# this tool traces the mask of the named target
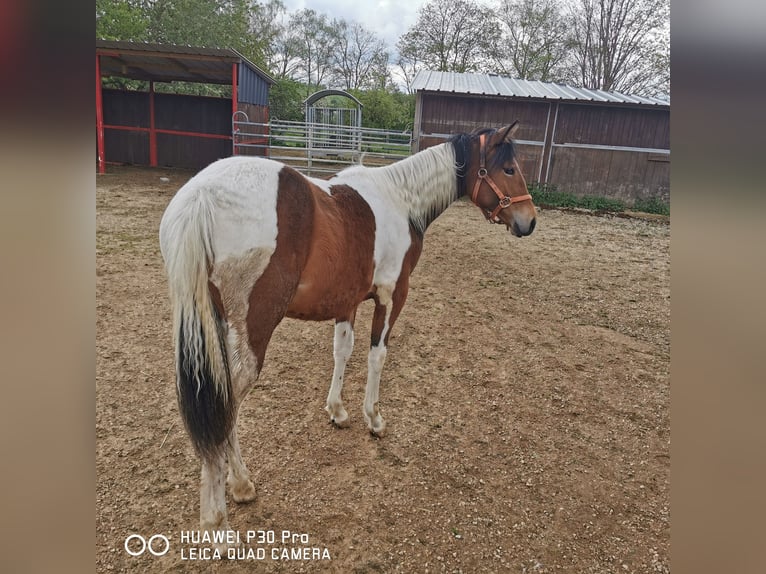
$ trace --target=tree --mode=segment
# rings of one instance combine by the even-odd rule
[[[338,30],[339,36],[334,69],[336,81],[347,90],[366,88],[385,87],[388,75],[387,68],[389,57],[383,41],[374,33],[366,29],[360,23],[354,22],[339,21]]]
[[[249,0],[155,0],[150,4],[149,17],[149,29],[151,40],[160,43],[221,48],[233,48],[243,51],[253,42],[249,32],[248,17]]]
[[[415,99],[411,94],[393,93],[380,89],[354,91],[354,94],[364,106],[362,116],[363,126],[398,131],[411,130],[413,126]]]
[[[557,0],[502,0],[497,11],[498,18],[503,25],[503,40],[496,45],[495,60],[497,71],[503,74],[527,80],[553,81],[560,79],[562,65],[568,54],[567,26]]]
[[[638,94],[667,90],[667,85],[662,86],[669,78],[667,71],[669,1],[665,0],[577,0],[571,10],[568,19],[573,41],[573,80],[584,87]]]
[[[300,49],[300,40],[295,30],[290,26],[285,5],[281,0],[269,0],[263,4],[253,3],[250,22],[251,34],[259,38],[263,43],[263,54],[264,66],[277,80],[295,77],[301,65],[297,55]]]
[[[290,121],[301,121],[304,119],[302,105],[303,98],[302,96],[305,86],[289,78],[280,78],[271,87],[269,91],[269,114],[271,119],[276,119]]]
[[[300,67],[303,74],[302,78],[307,84],[307,97],[313,89],[321,85],[329,78],[333,64],[333,55],[338,45],[337,22],[330,23],[324,14],[319,14],[311,9],[304,9],[293,14],[290,20],[290,26],[295,32],[297,55],[301,62]]]
[[[419,9],[417,23],[401,37],[397,46],[401,57],[406,58],[406,64],[410,65],[415,62],[421,62],[426,67],[432,70],[454,72],[472,72],[486,70],[491,57],[493,46],[499,41],[499,37],[493,10],[465,0],[433,0]]]
[[[399,40],[396,46],[398,54],[396,62],[398,74],[404,82],[408,94],[412,92],[411,88],[413,81],[419,70],[423,68],[423,64],[421,60],[418,47],[412,44],[407,43],[404,35]]]
[[[144,9],[144,3],[140,0],[96,0],[96,37],[105,40],[121,40],[142,41],[147,39],[148,33],[148,17]]]

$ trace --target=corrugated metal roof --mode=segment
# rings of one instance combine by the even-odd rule
[[[233,49],[224,49],[119,41],[96,40],[96,53],[100,55],[101,76],[114,76],[142,80],[149,80],[161,82],[178,81],[230,84],[232,77],[232,63],[239,63],[240,67],[245,66],[267,83],[272,85],[275,81],[257,66]]]
[[[440,72],[420,70],[414,79],[411,87],[413,91],[426,91],[513,97],[517,97],[571,101],[585,101],[621,104],[632,104],[670,107],[669,99],[631,95],[594,89],[579,88],[567,85],[547,82],[524,80],[490,74]]]

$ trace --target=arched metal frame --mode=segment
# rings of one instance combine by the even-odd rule
[[[304,100],[306,131],[307,136],[308,166],[310,170],[313,156],[336,156],[347,155],[358,156],[361,152],[362,136],[361,132],[363,104],[350,93],[335,89],[329,89],[316,92]],[[326,97],[334,95],[347,98],[355,104],[355,108],[338,108],[315,105]]]

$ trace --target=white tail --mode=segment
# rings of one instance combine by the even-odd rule
[[[163,216],[160,226],[160,245],[166,268],[172,309],[176,367],[177,393],[181,414],[192,441],[200,456],[209,457],[217,453],[224,444],[233,423],[233,403],[231,395],[231,382],[226,345],[226,323],[211,299],[208,274],[214,260],[211,242],[213,219],[212,205],[206,193],[187,184],[171,201]]]

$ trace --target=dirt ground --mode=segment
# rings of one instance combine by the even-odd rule
[[[428,228],[423,256],[412,278],[409,300],[393,331],[381,385],[381,410],[387,422],[387,435],[381,440],[368,434],[361,414],[372,303],[362,305],[356,324],[357,343],[345,375],[344,402],[353,420],[350,429],[334,429],[323,409],[332,370],[332,324],[284,320],[274,335],[260,379],[240,414],[239,431],[243,454],[259,493],[257,501],[240,506],[228,498],[229,522],[251,554],[238,559],[204,560],[206,545],[182,537],[199,527],[199,464],[184,431],[175,402],[169,308],[157,234],[163,209],[191,172],[112,167],[97,179],[97,374],[96,387],[97,485],[96,556],[98,572],[525,572],[618,573],[669,572],[669,503],[670,225],[661,222],[542,210],[533,236],[518,240],[501,227],[488,225],[476,208],[458,201]],[[124,541],[130,534],[167,536],[169,549],[163,556],[127,554]],[[157,537],[151,547],[160,555],[165,543]],[[136,554],[142,545],[135,537],[127,547]]]

